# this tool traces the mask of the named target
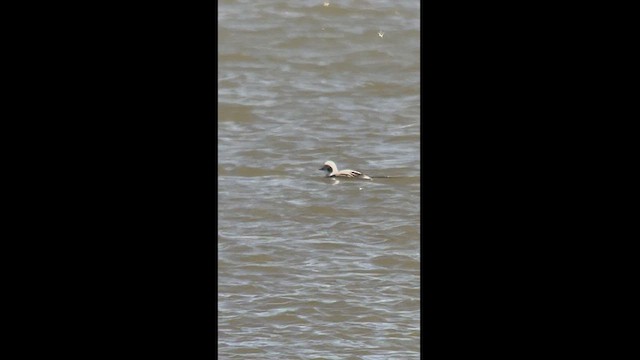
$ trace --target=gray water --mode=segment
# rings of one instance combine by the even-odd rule
[[[419,359],[420,344],[420,242],[420,122],[419,1],[329,0],[329,7],[321,1],[222,1],[218,2],[218,353],[220,359]],[[319,169],[326,160],[334,160],[339,168],[356,169],[373,176],[393,176],[369,181],[327,179]]]

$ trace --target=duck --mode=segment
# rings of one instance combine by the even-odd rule
[[[359,171],[348,169],[342,170],[338,170],[337,166],[336,166],[335,162],[329,160],[325,162],[319,170],[325,171],[325,177],[329,177],[334,178],[338,177],[343,178],[354,178],[366,180],[371,180],[371,177]]]

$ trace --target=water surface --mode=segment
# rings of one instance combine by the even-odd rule
[[[358,0],[333,2],[323,7],[323,1],[222,1],[218,2],[218,202],[218,352],[221,359],[419,359],[420,346],[419,247],[420,221],[419,92],[420,58],[419,2]],[[387,175],[395,178],[366,181],[331,181],[318,170],[326,160],[333,160],[341,168],[357,169],[371,175]]]

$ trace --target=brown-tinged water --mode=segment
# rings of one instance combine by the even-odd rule
[[[218,353],[219,359],[419,359],[420,346],[420,121],[420,44],[419,1],[329,0],[326,7],[322,1],[222,1],[218,2]],[[393,176],[366,181],[330,181],[318,170],[326,160],[333,160],[341,168],[357,169],[374,176]]]

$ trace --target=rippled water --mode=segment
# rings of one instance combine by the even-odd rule
[[[420,113],[419,1],[330,1],[284,1],[220,1],[218,11],[218,137],[218,275],[218,358],[222,359],[419,359],[420,199],[419,117]],[[352,168],[374,176],[393,176],[366,181],[325,179],[319,169],[326,160],[334,160],[340,168]]]

